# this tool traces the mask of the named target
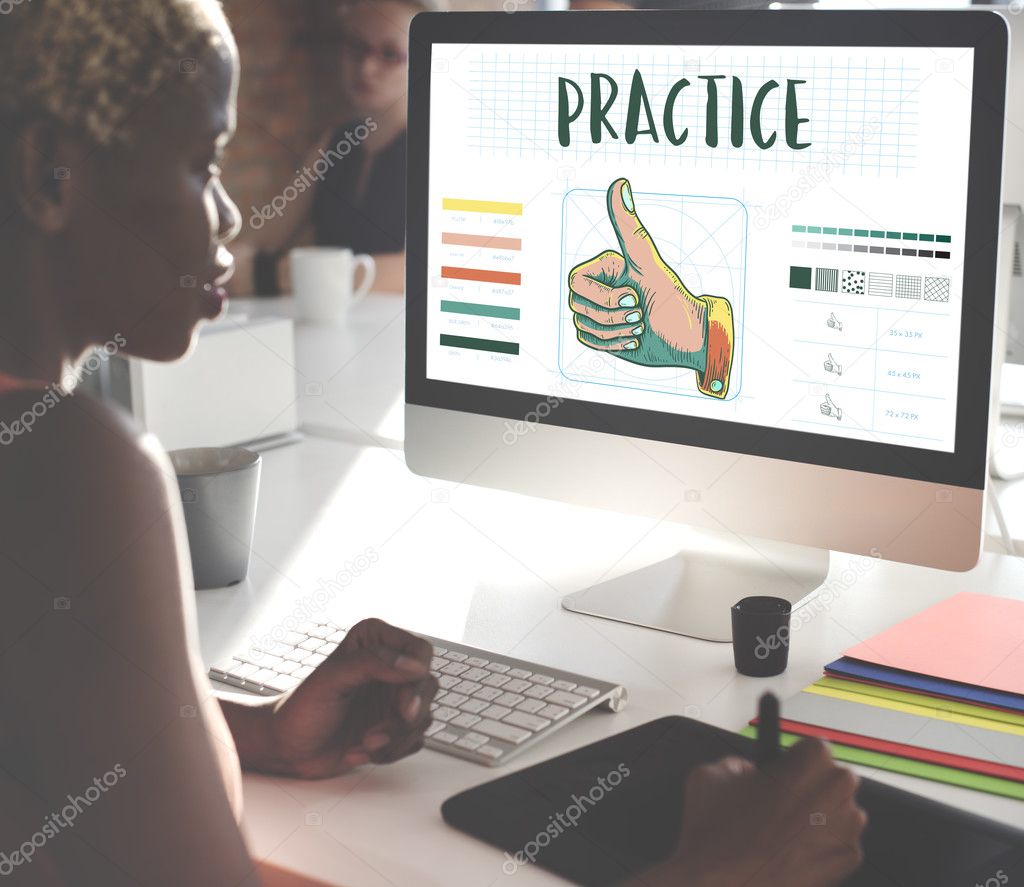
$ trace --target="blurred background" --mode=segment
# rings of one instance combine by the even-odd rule
[[[232,286],[235,295],[289,290],[287,252],[291,247],[308,244],[347,246],[379,256],[395,255],[391,237],[371,237],[363,243],[351,232],[331,230],[330,216],[372,201],[385,204],[399,203],[386,184],[404,163],[404,138],[397,145],[395,133],[404,131],[404,111],[393,121],[399,104],[404,103],[407,47],[401,33],[413,15],[428,8],[468,11],[526,12],[541,9],[625,9],[644,4],[603,0],[583,0],[574,3],[537,0],[376,0],[372,3],[341,0],[282,0],[255,4],[248,0],[223,0],[239,45],[243,73],[238,106],[238,130],[225,165],[224,181],[241,212],[245,226],[234,248],[239,268]],[[385,129],[350,154],[355,162],[333,164],[326,183],[311,182],[309,192],[320,192],[315,201],[297,199],[283,206],[280,196],[320,150],[336,146],[346,124],[364,121],[369,115]],[[405,218],[397,207],[386,207],[380,219],[356,219],[362,230],[400,230]],[[386,261],[378,264],[382,288],[395,288],[395,267],[389,274]],[[257,253],[263,253],[263,285],[257,285]],[[392,153],[377,162],[372,155],[394,145]],[[267,218],[249,222],[261,210]],[[376,182],[370,166],[380,170]],[[280,210],[268,211],[273,201]]]

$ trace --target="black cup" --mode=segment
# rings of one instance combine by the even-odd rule
[[[736,669],[742,674],[755,677],[765,677],[777,675],[785,671],[788,663],[791,605],[786,599],[767,596],[751,596],[741,600],[731,608],[734,659]]]

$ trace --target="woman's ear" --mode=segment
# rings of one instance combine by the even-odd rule
[[[5,174],[10,184],[14,202],[29,223],[43,233],[54,234],[63,230],[69,221],[74,201],[73,158],[81,156],[72,143],[55,125],[44,121],[36,121],[26,124],[16,135]]]

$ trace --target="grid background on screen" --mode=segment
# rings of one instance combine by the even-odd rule
[[[596,157],[692,167],[743,168],[789,170],[820,162],[843,172],[894,176],[915,166],[920,76],[917,67],[883,54],[837,60],[826,50],[800,62],[772,53],[709,51],[703,59],[681,49],[671,61],[652,63],[650,47],[624,51],[581,47],[564,52],[560,59],[533,49],[516,51],[495,45],[469,59],[469,83],[461,84],[470,96],[469,145],[479,156],[528,159],[543,158],[562,163],[584,163]],[[697,79],[699,75],[724,74],[742,77],[746,117],[757,89],[771,78],[781,83],[764,104],[764,134],[774,129],[780,134],[774,147],[766,150],[757,149],[747,131],[742,148],[730,145],[731,79],[718,81],[719,147],[709,148],[703,140],[703,123],[706,106],[706,83]],[[620,91],[608,119],[620,137],[615,141],[606,136],[599,145],[590,140],[588,121],[591,72],[608,74],[616,80]],[[641,134],[631,146],[622,138],[632,74],[640,68],[661,141]],[[562,149],[557,136],[558,77],[574,79],[584,92],[586,107],[572,126],[573,143]],[[800,126],[800,138],[812,145],[798,152],[784,147],[784,100],[787,78],[807,80],[797,87],[800,116],[810,120]],[[677,97],[675,111],[677,129],[688,126],[691,134],[682,145],[672,146],[663,133],[662,114],[666,95],[673,84],[684,75],[691,82]]]

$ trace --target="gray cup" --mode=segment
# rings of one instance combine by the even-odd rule
[[[262,460],[259,454],[240,447],[178,449],[168,453],[177,475],[184,511],[196,589],[220,588],[238,583],[247,576],[250,561]]]

